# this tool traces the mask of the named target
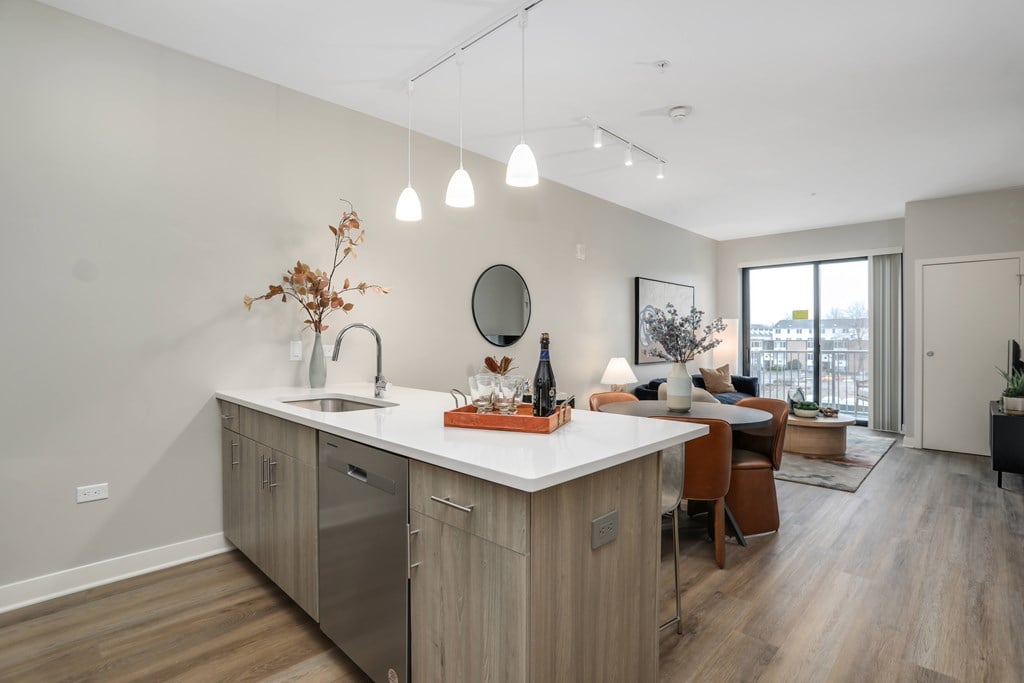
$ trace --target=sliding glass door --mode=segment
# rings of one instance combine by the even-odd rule
[[[762,396],[786,400],[793,389],[800,388],[806,399],[837,408],[861,421],[867,420],[869,351],[868,324],[868,259],[838,261],[822,261],[792,265],[751,268],[743,270],[744,340],[744,373],[759,377]]]

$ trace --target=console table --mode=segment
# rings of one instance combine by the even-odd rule
[[[1024,474],[1024,416],[1008,415],[1002,411],[1000,401],[991,401],[990,406],[990,448],[992,459],[993,470],[997,472],[997,484],[1001,489],[1003,472]]]

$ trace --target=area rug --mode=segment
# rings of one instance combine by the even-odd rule
[[[879,436],[864,427],[850,427],[847,431],[847,451],[845,455],[832,458],[810,457],[784,451],[780,470],[775,472],[776,479],[851,492],[855,492],[870,473],[872,469],[890,449],[895,442],[895,438]]]

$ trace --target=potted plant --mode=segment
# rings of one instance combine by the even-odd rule
[[[795,402],[793,408],[794,414],[799,417],[810,418],[816,418],[819,410],[819,406],[816,402],[810,401]]]
[[[714,349],[722,342],[713,335],[723,332],[727,327],[720,316],[702,328],[703,311],[691,307],[688,315],[680,316],[673,304],[668,303],[665,310],[654,308],[645,312],[642,318],[644,329],[649,338],[662,347],[652,349],[652,354],[674,363],[668,374],[667,390],[668,410],[675,412],[688,412],[691,404],[692,382],[686,364],[698,355]]]
[[[1002,393],[1003,407],[1004,412],[1011,415],[1024,415],[1024,372],[1016,370],[1005,371],[999,370],[999,372],[1006,382],[1006,387]]]
[[[326,270],[314,269],[300,261],[285,273],[280,284],[270,284],[266,293],[259,296],[244,296],[243,305],[250,311],[253,302],[278,298],[284,303],[290,298],[300,305],[306,317],[303,323],[315,332],[309,371],[310,386],[314,388],[325,387],[326,371],[321,336],[328,328],[326,318],[338,310],[348,313],[355,305],[342,299],[343,293],[356,292],[364,296],[367,290],[386,295],[390,290],[380,285],[363,282],[354,285],[345,277],[340,289],[336,287],[334,281],[337,270],[350,256],[354,258],[357,245],[362,244],[364,233],[360,218],[349,201],[342,199],[348,206],[348,211],[344,211],[337,226],[329,226],[334,242],[334,253],[331,267]]]

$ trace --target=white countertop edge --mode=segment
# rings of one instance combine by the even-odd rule
[[[365,391],[347,384],[319,389],[291,388],[215,391],[215,397],[267,414],[383,450],[530,493],[538,491],[607,469],[705,435],[709,432],[707,425],[674,423],[686,430],[682,433],[623,450],[613,455],[588,461],[538,477],[530,478],[517,476],[510,472],[486,467],[354,430],[319,419],[316,413],[305,409],[288,407],[280,403],[280,398],[298,399],[325,394],[336,394],[350,396],[355,399],[372,401],[372,386]],[[601,414],[610,418],[625,420],[643,420],[650,419],[619,415]],[[464,429],[437,424],[440,429]],[[259,398],[249,398],[246,393],[259,393]],[[380,410],[397,410],[403,407],[399,406]],[[380,401],[394,400],[385,395]],[[429,392],[445,398],[442,392]]]

